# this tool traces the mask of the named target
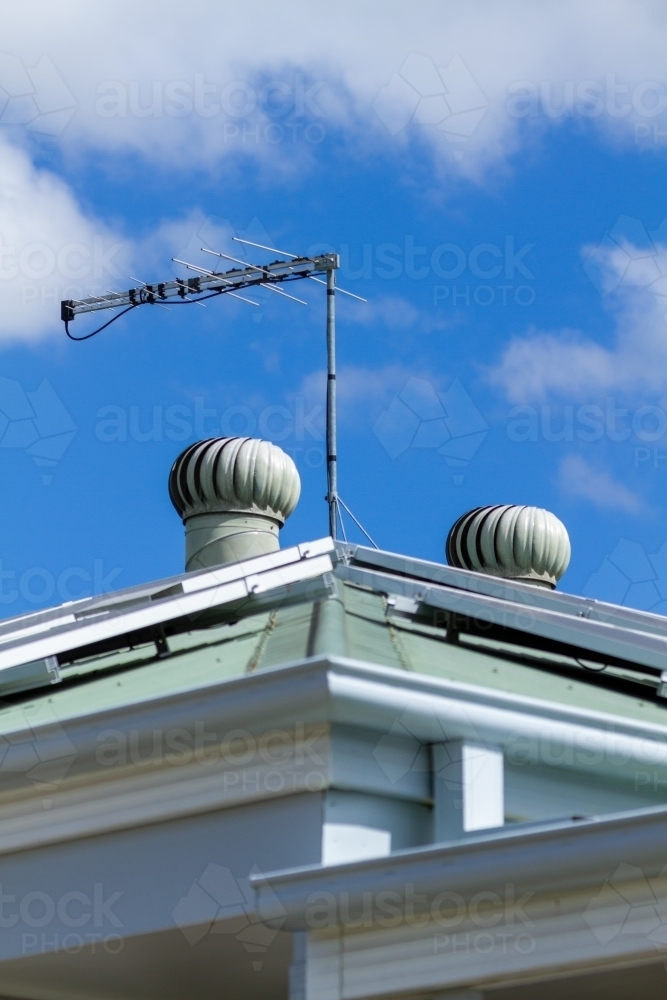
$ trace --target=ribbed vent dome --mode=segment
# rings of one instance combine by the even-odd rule
[[[446,544],[446,558],[450,565],[501,577],[518,579],[554,587],[569,565],[571,550],[567,531],[561,521],[549,511],[534,507],[509,505],[474,508],[458,519],[449,532]]]
[[[227,437],[200,441],[187,448],[174,462],[169,477],[169,492],[173,505],[184,521],[190,517],[201,514],[240,512],[264,514],[275,519],[282,524],[295,508],[300,494],[300,478],[293,460],[280,448],[270,442],[251,438]]]

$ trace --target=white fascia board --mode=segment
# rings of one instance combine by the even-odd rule
[[[308,727],[294,727],[281,733],[281,759],[277,761],[255,747],[250,750],[252,760],[236,761],[225,733],[214,732],[219,742],[208,744],[199,757],[190,741],[186,758],[180,759],[170,751],[148,769],[144,760],[117,767],[103,766],[84,775],[78,773],[70,784],[61,778],[57,760],[48,761],[53,767],[52,774],[42,772],[42,782],[27,782],[23,773],[23,795],[5,796],[0,809],[0,856],[54,844],[226,809],[245,807],[254,802],[279,800],[291,795],[323,791],[330,783],[332,749],[330,727],[321,725]],[[184,727],[179,729],[179,739],[195,736],[191,722],[190,731]],[[37,743],[38,749],[58,749],[55,739],[52,746]],[[69,740],[69,748],[76,757],[77,742]],[[110,732],[117,738],[125,735],[121,729]],[[45,810],[45,794],[49,800],[49,809]],[[171,764],[167,759],[170,754],[176,758]],[[239,733],[229,727],[227,734]],[[209,739],[214,734],[207,729]]]
[[[78,649],[93,644],[179,619],[200,614],[216,607],[297,582],[316,578],[332,571],[333,565],[329,553],[303,558],[298,547],[282,552],[283,557],[292,556],[272,563],[268,556],[229,567],[230,574],[235,573],[235,577],[223,583],[209,581],[212,585],[149,603],[129,610],[82,619],[72,624],[68,614],[65,623],[61,621],[51,622],[47,634],[23,637],[7,636],[0,648],[0,674],[3,669]]]
[[[648,882],[641,866],[624,864],[612,857],[612,868],[597,870],[595,880],[568,892],[561,881],[549,890],[542,889],[539,878],[524,885],[512,880],[512,868],[504,885],[470,878],[476,894],[452,888],[452,881],[439,882],[440,891],[426,910],[421,905],[428,899],[413,882],[375,891],[367,887],[360,897],[352,896],[344,881],[312,895],[312,906],[301,954],[305,1000],[386,1000],[390,997],[480,997],[498,988],[546,982],[551,994],[559,978],[646,964],[656,965],[660,961],[667,925],[663,916],[667,899],[667,878],[657,877]],[[636,994],[642,995],[643,974],[638,969]],[[560,996],[567,992],[567,984],[555,992]]]
[[[388,857],[341,864],[325,869],[317,866],[252,876],[258,917],[269,924],[280,916],[284,930],[308,930],[308,911],[317,896],[328,894],[345,900],[351,913],[363,908],[365,900],[389,891],[411,899],[415,914],[428,909],[441,892],[456,893],[467,899],[480,891],[503,893],[509,882],[515,894],[576,891],[612,880],[633,880],[632,866],[641,869],[644,879],[663,877],[667,859],[667,807],[661,806],[579,821],[556,822],[514,832],[508,828],[443,844],[396,852]]]
[[[85,758],[89,733],[91,755],[96,751],[96,734],[101,729],[130,725],[140,732],[162,725],[187,725],[194,715],[207,725],[237,725],[253,733],[299,720],[305,724],[323,721],[355,726],[383,735],[401,734],[428,745],[448,739],[467,739],[506,749],[518,738],[532,741],[537,750],[546,745],[555,758],[568,751],[572,760],[563,760],[558,766],[621,778],[633,778],[637,765],[661,772],[667,771],[667,715],[663,726],[459,682],[427,676],[349,658],[315,656],[272,667],[246,676],[218,681],[203,687],[152,697],[118,707],[58,719]],[[39,737],[40,727],[35,723],[26,731],[31,739]],[[23,730],[2,731],[15,742]]]

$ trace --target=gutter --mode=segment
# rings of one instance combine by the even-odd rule
[[[320,866],[251,876],[257,916],[265,923],[279,925],[288,931],[339,927],[342,907],[346,914],[363,910],[368,919],[377,914],[386,916],[386,893],[390,893],[409,925],[416,914],[429,914],[441,893],[457,894],[467,900],[480,892],[505,898],[510,887],[514,898],[527,891],[534,896],[554,892],[560,895],[598,886],[613,878],[614,885],[662,876],[662,894],[666,889],[664,870],[667,863],[667,808],[661,806],[590,820],[559,822],[520,832],[496,832],[448,844],[399,852],[388,857],[324,868]]]
[[[463,738],[480,741],[514,752],[522,749],[525,763],[543,763],[630,780],[636,779],[637,766],[667,771],[667,714],[664,726],[631,720],[606,713],[560,705],[534,698],[431,677],[331,656],[328,686],[332,703],[331,720],[362,726],[386,733],[399,723],[404,735],[413,737],[424,743],[441,742],[446,739]]]
[[[43,725],[25,716],[25,724],[0,733],[13,742],[48,740],[55,726],[63,728],[74,745],[78,762],[95,758],[100,730],[111,728],[133,729],[150,737],[154,727],[187,725],[195,718],[210,727],[244,728],[255,734],[288,724],[329,722],[352,725],[384,735],[392,733],[427,744],[455,738],[475,739],[511,751],[518,743],[532,753],[531,763],[542,763],[633,780],[638,766],[667,773],[667,712],[664,726],[458,682],[445,680],[340,656],[313,656],[259,672],[153,698],[141,698],[129,704],[65,718],[54,709]]]

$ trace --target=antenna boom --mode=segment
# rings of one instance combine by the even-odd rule
[[[78,315],[108,309],[152,304],[156,305],[175,299],[196,301],[197,295],[236,292],[242,289],[262,285],[271,288],[275,285],[288,281],[308,278],[314,275],[327,273],[340,267],[338,254],[324,254],[316,257],[304,257],[286,261],[277,261],[259,268],[255,265],[233,269],[224,273],[206,272],[193,278],[176,279],[148,284],[141,283],[139,287],[103,296],[94,296],[81,300],[68,299],[61,302],[61,320],[70,322]]]

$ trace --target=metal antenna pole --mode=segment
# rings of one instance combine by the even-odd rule
[[[337,474],[336,406],[336,362],[335,339],[335,272],[332,268],[327,273],[327,398],[326,431],[328,491],[327,499],[329,506],[329,532],[332,538],[337,539],[337,509],[338,505]]]

